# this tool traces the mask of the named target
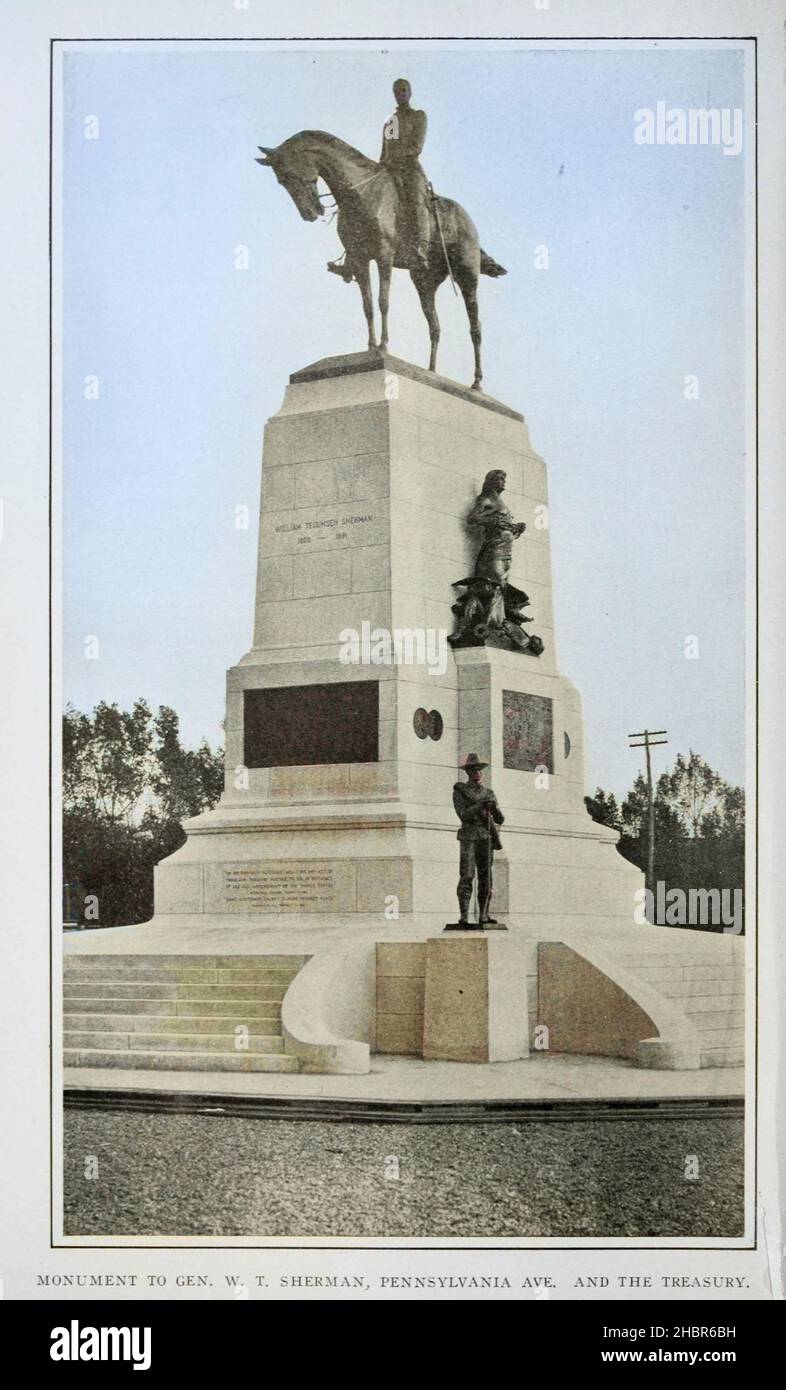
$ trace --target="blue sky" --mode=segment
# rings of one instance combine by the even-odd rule
[[[104,698],[128,705],[139,696],[177,709],[187,741],[220,740],[225,672],[251,645],[261,436],[265,419],[279,407],[288,374],[323,356],[365,347],[358,292],[325,273],[325,261],[340,250],[334,226],[302,223],[286,193],[254,161],[257,144],[274,145],[302,128],[326,128],[376,158],[394,77],[407,75],[430,122],[422,163],[437,188],[464,203],[480,230],[482,245],[510,271],[504,281],[481,281],[486,390],[525,413],[534,445],[549,466],[557,638],[561,667],[583,694],[589,781],[624,793],[639,765],[625,735],[644,726],[669,729],[672,754],[694,747],[733,782],[743,780],[745,453],[744,155],[728,157],[714,147],[640,147],[633,140],[634,112],[647,105],[745,107],[741,48],[508,48],[375,49],[134,46],[130,52],[103,45],[64,54],[63,279],[64,347],[64,697],[84,709]],[[407,276],[395,273],[390,349],[416,363],[427,361],[427,332]],[[462,308],[446,285],[437,299],[443,326],[439,369],[461,381],[471,381],[471,351]],[[90,373],[100,378],[99,400],[85,400],[83,382]],[[252,515],[249,531],[235,529],[235,508],[245,503]],[[100,660],[85,660],[84,638],[100,637]],[[699,377],[699,400],[684,399],[687,374]],[[535,247],[549,247],[549,270],[534,269]],[[685,659],[685,637],[699,637],[699,660]],[[88,116],[99,117],[100,139],[83,138]],[[235,269],[236,246],[249,248],[249,269]]]

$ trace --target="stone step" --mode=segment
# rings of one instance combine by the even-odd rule
[[[285,989],[299,972],[300,966],[291,969],[256,968],[224,969],[189,967],[142,967],[131,970],[118,969],[109,958],[92,968],[75,967],[67,957],[64,967],[64,980],[67,984],[103,982],[125,983],[192,984],[228,985],[243,984],[277,985]]]
[[[694,1011],[686,1008],[685,1013],[691,1020],[700,1034],[709,1029],[744,1029],[745,1017],[744,1010],[739,1010],[730,1011],[725,1009],[708,1011]]]
[[[710,1028],[697,1030],[700,1047],[724,1046],[744,1046],[744,1026],[734,1027]]]
[[[740,1046],[724,1046],[706,1047],[702,1046],[700,1053],[700,1063],[702,1067],[744,1066],[744,1048]]]
[[[96,1049],[64,1049],[63,1066],[73,1068],[94,1067],[121,1068],[125,1070],[150,1069],[165,1071],[234,1072],[297,1072],[299,1068],[298,1058],[286,1055],[243,1052],[238,1053],[174,1051],[168,1052]]]
[[[64,1047],[68,1050],[84,1050],[91,1049],[119,1051],[129,1050],[142,1051],[215,1051],[230,1054],[245,1052],[269,1054],[282,1054],[284,1045],[282,1036],[266,1034],[247,1037],[247,1047],[236,1047],[236,1034],[232,1031],[218,1033],[162,1032],[140,1033],[133,1031],[92,1030],[78,1031],[67,1030],[64,1034]]]
[[[186,1013],[169,1016],[154,1014],[103,1013],[98,1012],[76,1013],[68,1012],[64,1020],[67,1028],[76,1031],[127,1032],[142,1036],[152,1033],[185,1032],[191,1035],[195,1034],[234,1033],[236,1028],[243,1027],[249,1029],[249,1037],[281,1036],[280,1018],[256,1017],[238,1017],[237,1013],[211,1016],[194,1015]]]
[[[735,964],[737,950],[742,957],[744,947],[737,948],[733,946],[722,951],[723,959],[718,960],[718,938],[726,934],[716,933],[701,933],[694,937],[686,937],[668,928],[658,943],[638,941],[632,946],[629,941],[620,952],[618,957],[621,963],[631,963],[645,959],[655,964],[666,965],[676,959],[682,964]]]
[[[280,1003],[286,990],[279,985],[250,983],[235,984],[135,982],[78,980],[65,982],[63,998],[148,999],[189,1000],[196,1001],[222,999],[238,1001],[249,999],[269,1000]]]
[[[744,1007],[744,994],[738,991],[737,993],[695,995],[684,996],[683,1009],[688,1015],[697,1017],[701,1014],[707,1012],[716,1012],[720,1010],[733,1011],[742,1011]]]
[[[281,1013],[281,1003],[254,998],[241,1001],[233,998],[174,1000],[150,998],[119,999],[115,998],[77,996],[64,999],[63,1004],[64,1013],[128,1013],[131,1002],[135,1014],[158,1015],[162,1017],[192,1014],[207,1015],[226,1015],[228,1008],[232,1013],[242,1015],[241,1021],[263,1018],[279,1018]]]
[[[131,955],[67,953],[64,958],[65,969],[86,972],[111,966],[116,979],[128,973],[134,975],[138,970],[177,971],[181,969],[236,970],[252,969],[297,971],[311,958],[306,955],[263,954],[232,956],[136,954]]]
[[[654,965],[644,961],[638,962],[632,967],[636,972],[653,983],[664,983],[672,980],[697,981],[743,981],[744,975],[743,968],[732,963],[721,965],[689,965],[676,960],[669,965]]]
[[[744,1000],[744,983],[741,977],[737,980],[719,980],[713,979],[685,980],[672,977],[669,981],[659,982],[652,982],[661,994],[666,998],[682,999],[694,996],[716,997],[734,995]],[[639,977],[646,983],[650,983],[643,974]]]

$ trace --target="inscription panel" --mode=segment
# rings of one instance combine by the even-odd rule
[[[503,690],[503,764],[505,768],[532,772],[539,767],[545,767],[550,774],[554,772],[553,751],[553,702],[549,698],[521,692]]]
[[[240,862],[217,866],[212,871],[217,880],[214,885],[217,901],[213,910],[244,913],[304,913],[348,911],[354,908],[354,867],[347,863],[304,861],[277,861],[273,862]]]
[[[389,539],[389,506],[386,500],[363,500],[333,505],[297,508],[293,510],[266,513],[263,506],[260,527],[261,552],[266,558],[277,555],[309,553],[381,544]]]

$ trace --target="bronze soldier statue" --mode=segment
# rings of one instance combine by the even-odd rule
[[[411,258],[413,266],[427,268],[429,263],[430,222],[429,185],[419,159],[426,138],[427,118],[425,111],[411,108],[411,86],[407,79],[400,78],[392,85],[397,109],[384,125],[380,163],[395,176],[406,218],[407,235],[411,245]]]
[[[492,887],[493,853],[502,848],[497,828],[505,820],[493,791],[482,785],[482,771],[489,765],[479,760],[475,753],[470,753],[462,766],[468,781],[454,783],[453,804],[461,823],[457,836],[460,843],[460,873],[457,893],[460,911],[458,927],[469,928],[468,913],[475,876],[478,884],[478,927],[497,926],[497,921],[489,915]]]

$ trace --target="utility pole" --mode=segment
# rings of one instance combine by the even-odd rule
[[[652,731],[646,729],[642,732],[627,735],[631,739],[642,740],[641,742],[629,743],[630,747],[645,747],[648,803],[648,841],[646,885],[652,896],[649,901],[654,902],[655,887],[654,878],[655,830],[655,808],[650,748],[654,746],[668,743],[668,739],[660,736],[667,734],[666,730]]]

